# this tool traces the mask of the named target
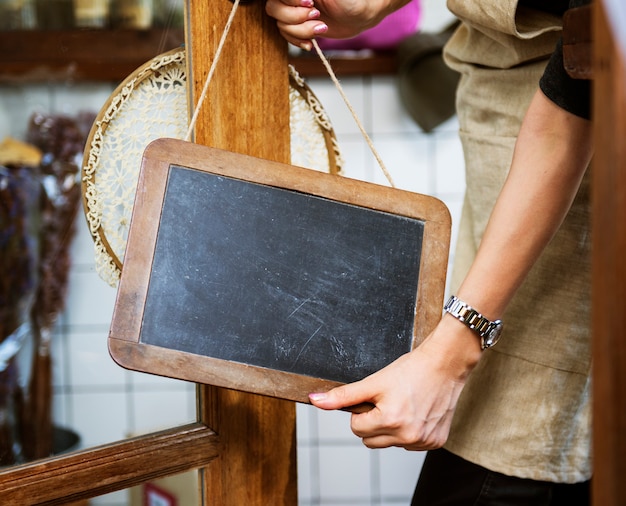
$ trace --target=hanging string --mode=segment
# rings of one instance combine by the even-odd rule
[[[377,151],[371,139],[367,133],[354,109],[350,103],[344,91],[331,66],[327,59],[321,50],[316,40],[312,38],[312,44],[336,87],[353,117],[356,123],[372,152],[385,176],[391,186],[395,187],[393,180],[384,163]]]
[[[186,141],[190,141],[197,119],[200,110],[207,93],[209,84],[213,76],[216,67],[221,55],[224,44],[232,25],[240,0],[234,0],[233,6],[224,29],[206,79],[203,89],[199,98],[192,117],[189,126],[185,139]]]
[[[319,57],[349,110],[368,145],[390,185],[395,188],[393,180],[382,159],[376,149],[371,139],[367,133],[345,93],[330,64],[324,55],[315,39],[313,39],[312,43]],[[197,119],[200,110],[207,93],[209,85],[220,57],[224,44],[232,25],[240,0],[234,0],[232,8],[220,40],[205,83],[191,119],[185,140],[190,141]]]

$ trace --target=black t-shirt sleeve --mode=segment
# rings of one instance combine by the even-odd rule
[[[589,80],[579,79],[575,79],[569,76],[565,70],[563,60],[562,41],[559,41],[541,78],[539,85],[544,94],[551,100],[560,107],[571,113],[589,120],[591,113],[591,84]]]
[[[562,108],[571,113],[584,118],[589,119],[591,114],[591,84],[589,80],[577,79],[572,78],[567,73],[564,66],[562,40],[559,40],[555,50],[552,55],[541,79],[539,85],[544,94],[551,100]],[[570,0],[569,8],[580,6],[589,3],[589,0]]]

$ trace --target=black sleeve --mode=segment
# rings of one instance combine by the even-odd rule
[[[540,80],[539,86],[545,95],[560,107],[571,113],[584,118],[589,119],[591,114],[591,84],[589,80],[575,79],[569,76],[564,68],[563,55],[562,40],[560,40],[548,63],[543,75]],[[583,4],[588,2],[578,0],[570,2],[570,7],[577,5]]]

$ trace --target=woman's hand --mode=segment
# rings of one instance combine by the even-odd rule
[[[446,442],[459,396],[469,374],[480,358],[480,341],[475,333],[450,316],[445,316],[437,328],[422,344],[381,370],[358,382],[341,386],[326,393],[310,394],[311,403],[322,409],[334,409],[347,408],[363,403],[371,403],[375,408],[363,413],[353,413],[351,419],[351,429],[369,449],[396,446],[411,450],[428,450],[440,447]]]
[[[276,19],[279,30],[287,41],[306,50],[311,50],[311,39],[319,35],[331,38],[347,38],[355,36],[363,31],[376,25],[387,15],[406,4],[409,0],[379,0],[375,1],[357,0],[316,0],[314,4],[312,0],[267,0],[266,5],[266,11],[268,15]]]

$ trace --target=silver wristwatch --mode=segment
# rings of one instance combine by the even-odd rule
[[[495,345],[499,339],[503,326],[501,320],[490,321],[470,306],[453,295],[448,300],[444,306],[444,311],[450,314],[456,318],[478,334],[481,340],[481,349],[484,350]]]

